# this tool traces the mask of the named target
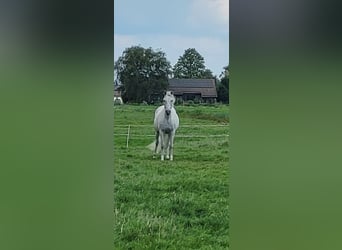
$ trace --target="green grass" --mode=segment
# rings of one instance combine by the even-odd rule
[[[228,106],[178,106],[177,111],[180,118],[180,127],[176,134],[173,162],[167,161],[161,162],[159,157],[153,160],[152,153],[145,147],[155,139],[144,135],[154,135],[153,124],[154,106],[143,106],[123,105],[114,107],[114,213],[115,217],[114,236],[115,249],[228,249],[229,210],[228,205],[229,190],[228,183],[228,136],[193,138],[186,138],[180,137],[190,135],[217,135],[228,134],[228,126],[210,127],[182,127],[182,125],[199,124],[226,124],[228,120]],[[126,136],[117,134],[125,134],[130,123],[130,146],[126,149]],[[139,124],[148,126],[134,126]]]

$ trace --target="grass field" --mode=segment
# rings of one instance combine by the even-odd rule
[[[167,161],[161,162],[159,157],[153,160],[152,153],[145,147],[154,140],[153,119],[155,106],[143,106],[123,105],[114,107],[114,214],[115,218],[114,231],[114,243],[115,249],[228,249],[229,214],[228,147],[228,119],[229,107],[224,105],[210,106],[176,106],[180,119],[180,127],[176,135],[174,147],[174,162]],[[129,144],[127,149],[127,133],[129,124],[130,128]],[[201,124],[207,126],[193,126]]]

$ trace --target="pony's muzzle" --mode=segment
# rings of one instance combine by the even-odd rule
[[[170,115],[171,111],[172,110],[166,110],[165,113],[166,111],[166,115]]]

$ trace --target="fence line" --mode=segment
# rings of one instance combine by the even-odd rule
[[[127,125],[116,125],[116,127],[122,127],[122,128],[127,127],[127,132],[128,133],[113,133],[113,136],[125,136],[126,138],[126,148],[130,147],[129,146],[129,140],[133,138],[136,139],[140,139],[143,137],[155,137],[155,135],[149,135],[151,134],[145,135],[138,134],[136,135],[131,133],[131,127],[151,127],[152,129],[152,125],[141,125],[143,124],[138,125],[134,125],[128,124],[128,128]],[[217,137],[229,137],[229,134],[209,135],[196,135],[194,134],[190,135],[176,134],[176,138],[198,138]],[[186,124],[181,126],[182,127],[226,127],[230,124],[216,124],[218,125],[212,124]]]
[[[229,126],[229,124],[216,124],[218,125],[212,124],[186,124],[182,125],[181,123],[181,127],[222,127]],[[151,125],[131,125],[129,126],[136,127],[149,127],[153,128],[153,124]],[[114,125],[114,127],[127,127],[127,125]]]
[[[228,134],[212,135],[181,135],[177,135],[176,133],[176,138],[199,138],[216,137],[222,137],[224,136],[229,137],[229,135]],[[115,136],[127,136],[127,141],[126,143],[128,149],[128,142],[129,138],[132,139],[130,134],[128,133],[126,134],[112,134]],[[135,137],[155,137],[155,135],[133,135],[133,139]]]

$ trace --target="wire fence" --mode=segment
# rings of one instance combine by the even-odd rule
[[[181,127],[227,127],[230,125],[227,123],[225,124],[185,124],[183,125],[182,123]],[[137,127],[149,127],[153,128],[153,125],[146,125],[142,124],[139,124],[135,125],[115,125],[115,127],[125,127],[127,128],[128,126]]]
[[[184,124],[177,130],[181,133],[177,133],[176,136],[178,138],[220,138],[229,137],[228,129],[230,124]],[[151,125],[140,124],[134,125],[128,124],[130,125],[115,125],[114,133],[114,137],[118,136],[126,137],[126,148],[130,147],[129,146],[129,141],[133,139],[143,139],[147,137],[152,138],[150,137],[155,137],[153,126]],[[212,133],[214,134],[205,134],[203,130],[201,134],[185,133],[186,128],[190,128],[192,132],[200,132],[201,128],[207,128],[210,127],[217,127],[222,129],[215,132],[219,132],[221,134]],[[136,133],[131,133],[134,132],[134,127],[136,127]],[[142,128],[147,128],[145,130]]]

